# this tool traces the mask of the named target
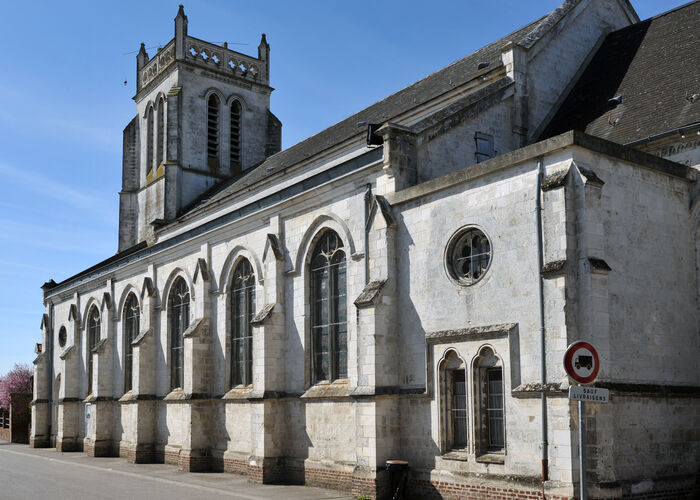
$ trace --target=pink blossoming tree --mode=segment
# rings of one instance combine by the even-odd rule
[[[27,364],[15,364],[14,368],[8,373],[4,377],[0,378],[0,408],[9,409],[10,403],[10,393],[32,393],[32,381],[33,371]]]

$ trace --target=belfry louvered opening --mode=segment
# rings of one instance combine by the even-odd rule
[[[230,164],[232,173],[236,172],[240,172],[241,168],[241,106],[239,102],[234,100],[231,104],[230,115]]]
[[[164,156],[164,111],[165,103],[163,98],[160,98],[158,105],[158,116],[157,133],[156,156],[156,166],[160,166],[163,162]]]
[[[146,161],[147,173],[151,171],[153,167],[153,163],[154,153],[153,149],[154,121],[154,111],[152,106],[148,108],[147,117],[147,130],[146,153]]]
[[[210,166],[218,166],[219,152],[219,112],[220,102],[218,97],[214,93],[208,98],[207,111],[207,158]]]

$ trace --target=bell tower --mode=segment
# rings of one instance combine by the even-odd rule
[[[124,130],[122,190],[120,196],[119,252],[145,240],[150,244],[156,241],[156,229],[176,219],[187,207],[215,185],[241,175],[248,169],[281,149],[281,123],[270,111],[269,61],[270,47],[263,33],[256,57],[230,50],[226,42],[219,46],[188,35],[188,19],[181,4],[174,22],[174,38],[150,58],[143,43],[136,57],[136,115]]]

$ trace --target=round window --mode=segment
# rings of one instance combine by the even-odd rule
[[[481,279],[488,269],[491,261],[491,245],[489,239],[479,228],[469,227],[459,231],[452,237],[448,246],[447,259],[447,267],[449,275],[460,284],[466,286],[474,284]]]
[[[67,334],[66,329],[65,327],[61,327],[59,331],[58,338],[59,345],[62,349],[65,345],[67,340]]]

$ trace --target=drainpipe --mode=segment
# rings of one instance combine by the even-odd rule
[[[365,213],[364,224],[365,222],[364,231],[364,271],[365,285],[369,283],[370,268],[369,265],[369,246],[370,216],[372,197],[372,186],[369,182],[366,186],[366,189],[364,197],[364,205]]]
[[[544,175],[544,170],[542,158],[539,158],[537,162],[536,214],[537,230],[538,275],[540,328],[540,350],[541,372],[541,432],[542,498],[545,499],[544,488],[544,484],[548,477],[548,459],[547,406],[545,390],[546,384],[545,330],[544,281],[541,272],[544,265],[543,250],[542,217],[541,188]]]

